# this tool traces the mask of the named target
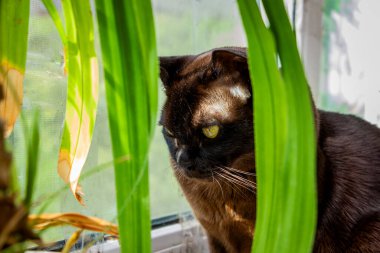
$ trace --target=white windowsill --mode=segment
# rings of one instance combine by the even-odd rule
[[[159,253],[177,253],[186,252],[207,253],[208,251],[207,240],[202,228],[196,220],[191,220],[166,226],[152,230],[151,234],[152,236],[152,252]],[[93,246],[86,252],[93,253],[116,253],[120,252],[120,246],[118,240],[110,240]],[[27,251],[27,253],[47,253],[52,251]],[[78,253],[83,252],[80,250],[72,252]]]

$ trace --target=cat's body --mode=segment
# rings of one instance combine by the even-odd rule
[[[170,150],[172,166],[179,183],[197,218],[205,229],[208,237],[211,252],[231,252],[241,253],[250,252],[254,230],[256,208],[253,128],[251,88],[247,66],[245,48],[222,48],[194,56],[161,58],[161,77],[168,97],[162,112],[161,123],[164,127],[163,132]],[[352,116],[315,110],[318,139],[318,223],[313,252],[380,252],[380,130],[364,121]]]
[[[353,116],[320,111],[320,126],[318,146],[318,224],[315,245],[315,252],[380,252],[380,130],[376,127],[363,120]]]

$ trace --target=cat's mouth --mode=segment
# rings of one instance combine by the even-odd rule
[[[216,168],[207,168],[189,167],[185,167],[178,164],[174,163],[175,164],[174,169],[175,167],[175,171],[178,176],[195,179],[199,179],[203,181],[212,181],[214,176],[216,176]]]
[[[178,163],[174,160],[172,160],[172,163],[180,175],[188,178],[199,179],[203,181],[213,181],[216,179],[222,178],[223,180],[232,181],[238,181],[245,180],[249,178],[256,178],[256,172],[254,166],[254,155],[251,153],[247,153],[234,160],[231,162],[224,162],[228,165],[216,164],[207,164],[205,167],[205,164],[182,164]]]
[[[190,178],[194,178],[208,180],[209,178],[211,181],[214,174],[212,170],[198,170],[192,169],[194,170],[188,169],[184,169],[182,170],[185,175]]]
[[[229,167],[217,167],[213,168],[200,170],[199,169],[191,170],[183,168],[177,168],[181,171],[179,173],[188,178],[193,180],[200,181],[207,183],[217,183],[219,186],[223,181],[230,185],[235,185],[235,186],[248,191],[255,192],[256,186],[256,174],[254,170],[244,171],[239,170]]]

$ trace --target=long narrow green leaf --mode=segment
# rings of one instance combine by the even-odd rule
[[[37,173],[38,169],[39,147],[40,142],[39,121],[39,114],[35,113],[31,129],[29,128],[24,120],[24,137],[27,141],[27,169],[26,173],[27,173],[26,177],[27,179],[25,191],[25,197],[24,202],[25,206],[29,208],[31,204],[34,191]]]
[[[23,93],[23,83],[26,61],[29,15],[30,4],[29,0],[0,0],[0,87],[3,93],[4,99],[0,101],[0,118],[5,121],[5,136],[9,136],[12,131],[21,109]]]
[[[118,217],[121,247],[122,252],[151,252],[149,201],[148,158],[147,154],[154,128],[157,106],[157,89],[158,63],[156,51],[155,36],[151,4],[149,0],[133,0],[129,1],[105,0],[96,0],[96,5],[103,59],[109,120],[114,158],[127,155],[130,159],[124,164],[115,164],[115,174],[118,210]]]
[[[74,195],[79,202],[83,203],[81,191],[78,182],[80,174],[86,160],[91,142],[95,122],[98,99],[98,66],[95,52],[93,24],[90,4],[89,0],[82,1],[66,0],[62,2],[66,26],[66,34],[64,34],[63,26],[56,9],[52,1],[44,0],[45,5],[53,19],[63,41],[67,63],[68,79],[68,92],[66,106],[66,112],[62,139],[59,156],[58,172],[65,182],[70,183],[70,187]]]
[[[67,41],[66,40],[66,36],[64,27],[62,21],[56,8],[54,4],[53,0],[42,0],[43,3],[48,12],[52,19],[56,27],[62,41],[65,46],[66,46]]]
[[[296,40],[287,14],[285,8],[283,0],[264,0],[263,3],[275,38],[282,67],[283,78],[287,85],[288,103],[291,109],[290,115],[290,135],[292,140],[290,150],[294,151],[289,156],[289,171],[290,177],[287,184],[290,186],[284,194],[288,197],[286,200],[287,204],[282,215],[287,219],[283,219],[284,225],[283,234],[295,233],[295,231],[302,231],[302,238],[295,236],[290,239],[287,245],[282,248],[284,252],[311,252],[312,250],[315,233],[317,217],[316,170],[316,138],[315,134],[316,130],[310,91],[301,60],[298,52]]]
[[[249,51],[248,55],[250,71],[254,93],[255,143],[257,179],[257,210],[253,252],[311,252],[315,227],[316,215],[315,164],[315,140],[309,91],[300,61],[291,27],[281,0],[267,0],[263,2],[265,6],[272,4],[271,14],[268,14],[271,27],[276,26],[274,30],[276,37],[264,24],[256,2],[251,0],[238,0],[240,11],[247,35]],[[280,46],[284,50],[279,52],[281,63],[285,72],[283,77],[277,66],[277,50]],[[283,28],[288,32],[280,39],[278,34]],[[288,47],[293,47],[289,54],[283,56]],[[274,14],[276,8],[281,10],[281,15]],[[293,64],[299,64],[295,69]]]

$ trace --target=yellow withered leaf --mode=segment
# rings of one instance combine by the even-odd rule
[[[64,247],[61,253],[69,253],[71,249],[78,240],[79,239],[81,234],[83,231],[84,230],[80,229],[76,231],[75,231],[66,242]]]
[[[29,222],[32,227],[37,230],[44,230],[51,227],[56,226],[68,225],[76,227],[81,229],[94,231],[98,232],[102,232],[111,235],[118,236],[118,227],[114,224],[96,217],[88,216],[83,215],[78,213],[55,213],[51,214],[29,215]]]
[[[3,60],[0,66],[0,85],[3,98],[0,102],[0,117],[5,123],[5,130],[4,134],[7,138],[11,133],[17,118],[21,110],[22,101],[23,95],[23,80],[24,76],[20,70],[13,66],[7,61]]]
[[[61,149],[59,154],[58,167],[58,173],[63,180],[67,183],[69,183],[70,189],[74,195],[77,200],[83,205],[84,204],[83,199],[83,193],[79,184],[78,183],[81,171],[83,167],[87,154],[83,154],[79,158],[75,157],[80,155],[78,153],[70,154],[69,150],[65,149]]]
[[[98,95],[98,67],[97,60],[95,57],[89,60],[90,64],[90,71],[83,75],[87,75],[89,81],[86,85],[87,89],[83,89],[82,85],[76,84],[68,95],[66,110],[65,123],[58,163],[58,173],[65,182],[70,184],[70,188],[76,199],[83,205],[84,203],[82,196],[83,196],[80,185],[78,183],[80,175],[87,157],[91,142],[92,135],[94,127],[96,115]]]

